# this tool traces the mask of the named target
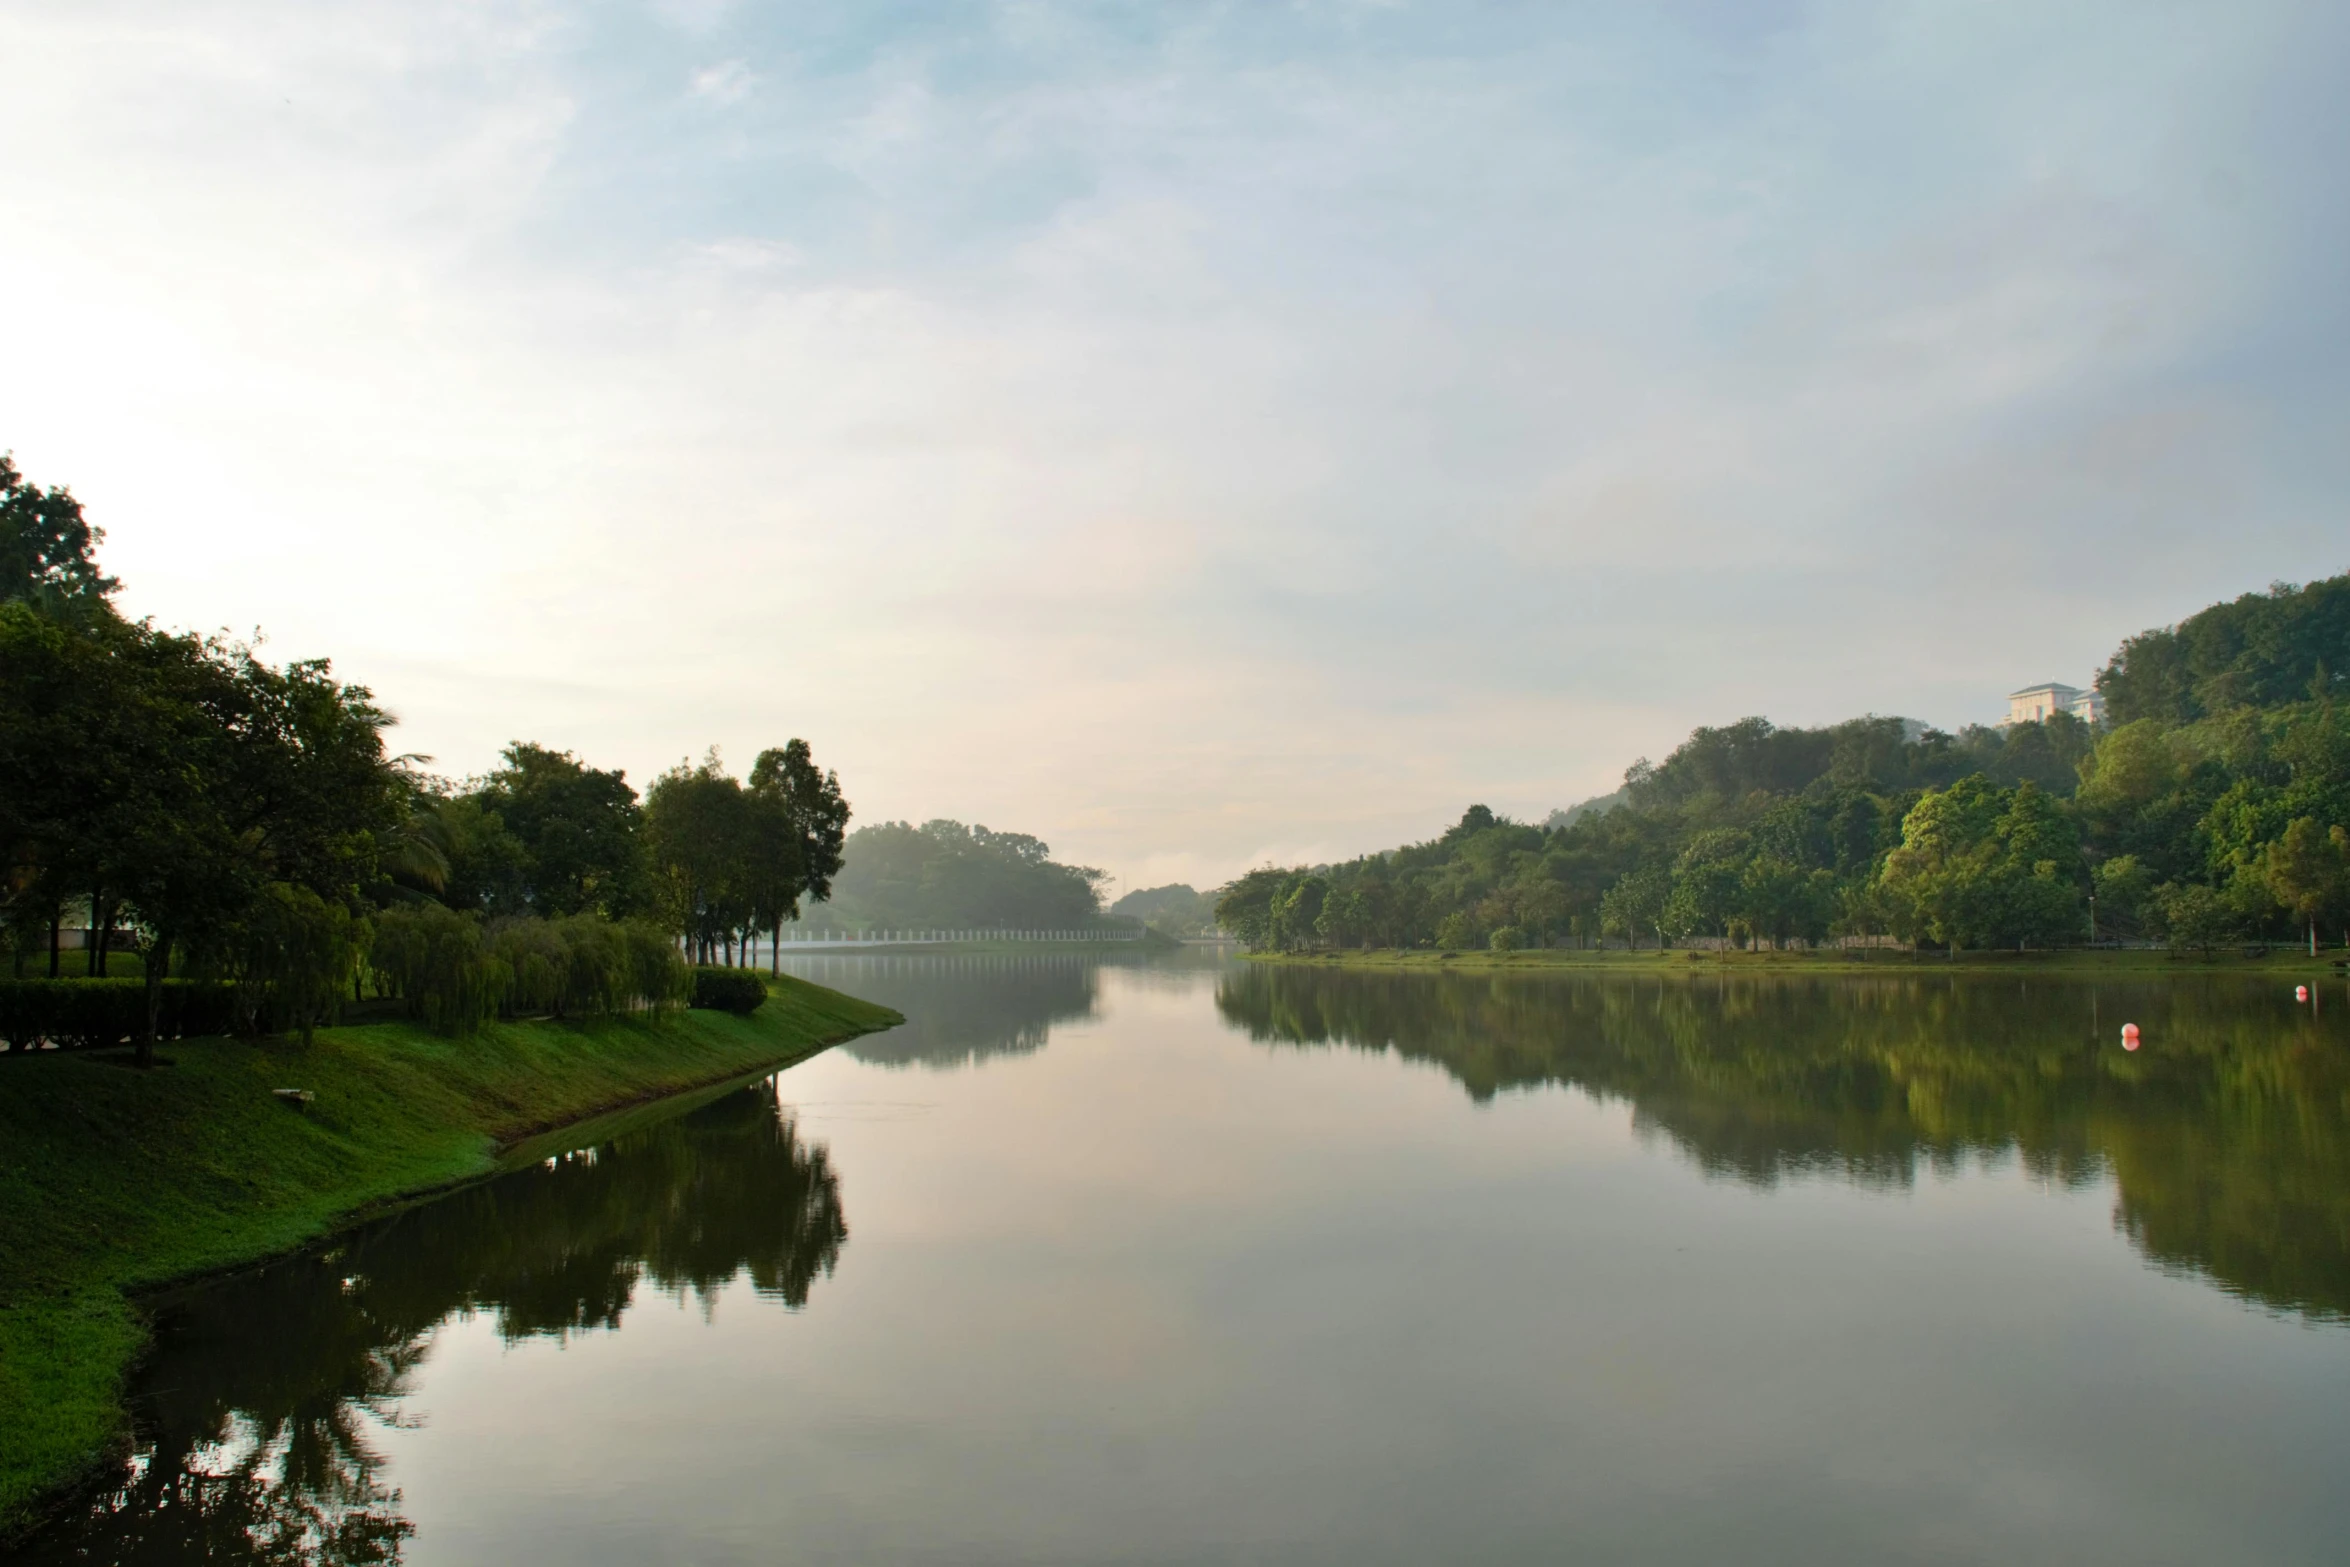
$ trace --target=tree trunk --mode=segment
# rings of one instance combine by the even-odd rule
[[[48,977],[52,979],[60,978],[61,972],[61,944],[62,908],[53,911],[49,931]]]
[[[154,1066],[156,1040],[159,1030],[162,985],[169,968],[170,936],[158,929],[145,963],[146,1023],[137,1043],[136,1064],[142,1071]]]
[[[779,918],[774,922],[771,941],[771,977],[780,977],[780,944],[783,921]]]

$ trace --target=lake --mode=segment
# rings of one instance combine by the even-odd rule
[[[527,1166],[276,1264],[170,1297],[135,1395],[142,1447],[117,1486],[24,1552],[29,1562],[769,1563],[2330,1562],[2343,1559],[2350,1498],[2350,994],[2334,977],[2305,1006],[2280,982],[1960,979],[1893,964],[1883,979],[1500,977],[1271,968],[1198,956],[1119,963],[1044,954],[803,957],[796,972],[904,1010],[909,1024],[668,1113],[527,1151]]]

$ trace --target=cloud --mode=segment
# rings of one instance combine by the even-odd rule
[[[1406,5],[1119,13],[1039,4],[953,18],[843,6],[624,14],[532,2],[297,11],[220,0],[165,15],[91,6],[0,16],[0,53],[29,64],[0,108],[15,188],[0,296],[43,303],[13,319],[0,444],[90,502],[137,609],[183,625],[267,625],[281,654],[332,653],[403,716],[399,742],[464,773],[522,734],[648,773],[717,741],[737,756],[797,732],[842,770],[863,818],[952,815],[1033,830],[1084,862],[1206,881],[1270,854],[1323,858],[1431,833],[1473,798],[1527,815],[1599,791],[1699,722],[1905,712],[1948,724],[1992,715],[2020,679],[2085,676],[2122,635],[2241,589],[2337,569],[2346,326],[2328,266],[2346,161],[2277,127],[2328,123],[2321,57],[2341,27],[2282,5],[2146,20],[2127,10],[1792,8],[1447,13]]]
[[[732,59],[693,72],[688,88],[693,96],[721,105],[732,105],[747,97],[756,85],[756,77],[747,64],[739,59]]]

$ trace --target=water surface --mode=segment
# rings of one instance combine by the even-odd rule
[[[2350,993],[2330,979],[2313,1010],[2274,981],[2126,985],[1900,977],[1817,981],[1372,975],[1191,960],[1169,966],[1044,955],[803,958],[809,976],[902,1008],[910,1024],[346,1237],[335,1247],[174,1297],[136,1395],[143,1447],[118,1484],[27,1553],[32,1561],[784,1562],[2335,1562],[2350,1515]]]

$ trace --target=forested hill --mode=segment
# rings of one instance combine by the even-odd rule
[[[2245,597],[2126,641],[2100,679],[2111,721],[2097,730],[2065,714],[2036,724],[1942,732],[1890,717],[1865,717],[1818,729],[1782,729],[1759,717],[1697,730],[1662,763],[1634,762],[1617,797],[1535,827],[1473,806],[1439,838],[1334,866],[1259,869],[1220,890],[1218,921],[1256,946],[1492,946],[1723,937],[1742,942],[1882,937],[1964,947],[2073,944],[2097,937],[2149,935],[2198,946],[2245,935],[2350,938],[2350,730],[2336,707],[2350,663],[2350,576]]]
[[[2107,699],[2110,720],[2120,725],[2148,717],[2181,724],[2233,710],[2290,704],[2316,693],[2320,682],[2329,694],[2341,696],[2350,677],[2350,573],[2297,587],[2285,584],[2208,608],[2172,627],[2149,631],[2125,641],[2096,682]]]

